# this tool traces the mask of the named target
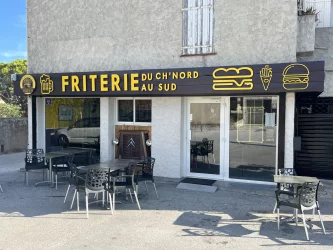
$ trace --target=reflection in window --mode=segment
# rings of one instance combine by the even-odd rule
[[[136,100],[130,99],[132,100],[118,100],[118,122],[127,122],[146,123],[150,123],[151,121],[151,114],[152,104],[151,100],[136,99]],[[134,119],[134,115],[135,113],[135,117]]]
[[[133,122],[133,100],[118,100],[118,121],[121,122]]]
[[[100,140],[100,98],[49,98],[45,104],[46,140],[46,150],[49,151],[54,146],[62,146],[65,148],[71,147],[80,148],[91,148],[98,156],[100,148],[99,144]]]
[[[275,171],[276,159],[277,107],[277,97],[230,97],[230,132],[229,136],[230,140],[230,165],[229,174],[230,178],[255,180],[264,181],[272,181]]]
[[[136,113],[135,120],[137,122],[151,122],[151,100],[136,100],[135,103],[135,109]]]

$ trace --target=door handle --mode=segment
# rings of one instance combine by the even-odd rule
[[[191,137],[192,133],[190,129],[188,132],[188,141],[191,141]]]

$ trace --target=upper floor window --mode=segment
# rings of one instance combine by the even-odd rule
[[[214,5],[214,0],[183,0],[183,37],[182,54],[185,55],[202,54],[213,53],[213,35]]]

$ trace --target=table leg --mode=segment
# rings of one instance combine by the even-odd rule
[[[50,186],[53,187],[53,183],[52,172],[52,160],[50,157],[49,164],[49,176]]]

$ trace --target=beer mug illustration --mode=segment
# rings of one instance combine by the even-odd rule
[[[44,94],[51,94],[49,93],[53,92],[54,87],[53,86],[53,81],[51,80],[49,75],[44,74],[40,77],[41,89],[41,93]]]

